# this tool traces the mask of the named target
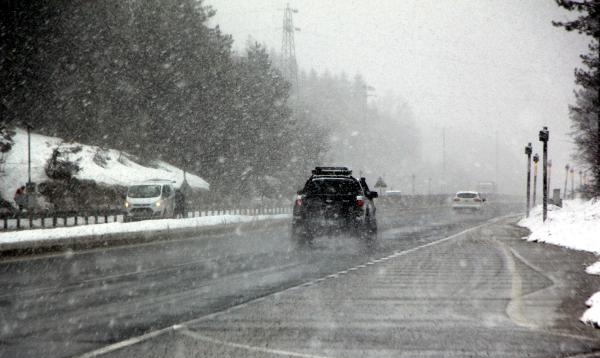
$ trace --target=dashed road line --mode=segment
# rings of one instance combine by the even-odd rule
[[[310,358],[334,358],[334,357],[289,351],[255,346],[227,341],[222,340],[197,333],[186,328],[176,330],[176,332],[180,333],[194,339],[205,342],[238,349],[242,349],[248,351],[289,357]]]

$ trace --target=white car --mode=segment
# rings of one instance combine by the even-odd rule
[[[452,208],[455,210],[471,210],[475,211],[482,210],[486,198],[482,198],[479,192],[473,191],[458,191],[452,201]]]
[[[175,191],[172,181],[166,180],[155,179],[132,185],[128,187],[125,203],[126,216],[124,220],[129,221],[139,219],[164,218],[173,218],[175,214]]]

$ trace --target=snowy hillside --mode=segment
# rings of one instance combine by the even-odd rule
[[[59,148],[61,154],[61,158],[77,164],[80,170],[73,176],[78,179],[89,180],[108,185],[121,185],[125,186],[131,183],[151,179],[168,179],[176,182],[176,188],[183,183],[183,170],[161,161],[154,162],[152,167],[141,165],[133,161],[131,156],[126,153],[113,150],[105,150],[95,146],[84,145],[77,143],[66,143],[61,138],[51,137],[31,133],[31,174],[33,182],[38,183],[50,180],[45,171],[45,166],[53,154],[54,149]],[[4,173],[0,175],[0,195],[7,200],[12,200],[14,191],[20,186],[27,182],[28,174],[28,168],[27,131],[18,128],[13,139],[15,144],[5,157]],[[194,189],[209,190],[209,184],[201,178],[188,172],[185,177],[189,185]]]

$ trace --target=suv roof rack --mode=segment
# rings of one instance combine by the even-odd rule
[[[312,171],[313,176],[314,175],[350,175],[352,174],[352,170],[351,170],[346,167],[315,167]]]

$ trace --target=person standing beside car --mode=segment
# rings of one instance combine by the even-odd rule
[[[25,193],[26,188],[25,186],[21,186],[21,187],[17,189],[14,195],[14,200],[18,207],[19,211],[21,211],[25,208],[27,199],[26,192]]]

